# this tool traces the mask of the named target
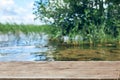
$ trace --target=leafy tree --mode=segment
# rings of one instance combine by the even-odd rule
[[[69,35],[71,38],[76,36],[78,34],[82,36],[83,38],[89,40],[91,43],[91,41],[95,41],[99,39],[101,39],[104,37],[100,37],[100,34],[103,35],[107,34],[108,35],[116,37],[119,36],[120,32],[119,28],[118,27],[120,23],[119,20],[120,14],[120,0],[39,0],[35,2],[35,6],[34,13],[36,16],[36,18],[38,18],[43,21],[51,23],[57,27],[58,29],[59,27],[59,31],[57,36],[60,36]]]

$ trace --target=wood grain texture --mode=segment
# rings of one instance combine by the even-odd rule
[[[97,80],[120,80],[120,61],[55,61],[51,62],[0,62],[0,80]]]

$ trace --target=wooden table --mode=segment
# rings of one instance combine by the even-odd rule
[[[120,61],[69,61],[55,61],[51,62],[0,62],[0,80],[120,80]]]

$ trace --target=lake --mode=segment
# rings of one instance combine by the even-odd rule
[[[58,44],[54,42],[50,42],[49,40],[49,36],[47,34],[41,33],[31,33],[25,34],[21,32],[17,33],[18,34],[14,34],[10,32],[8,33],[4,33],[6,34],[0,33],[0,61],[34,61],[115,61],[120,60],[120,47],[119,45],[109,46],[93,46],[95,47],[88,45],[81,45],[76,47],[70,46],[66,46],[58,45]]]

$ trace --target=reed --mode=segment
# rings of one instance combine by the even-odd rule
[[[8,23],[4,24],[0,23],[0,33],[6,33],[11,32],[15,34],[21,31],[22,32],[26,34],[34,32],[35,33],[44,33],[49,35],[50,41],[54,41],[61,44],[62,45],[67,45],[78,46],[82,44],[89,44],[93,45],[97,44],[110,43],[117,43],[115,44],[119,43],[120,45],[120,29],[118,32],[117,36],[115,37],[112,35],[105,32],[107,32],[105,28],[106,28],[106,25],[104,24],[97,26],[93,24],[88,27],[86,26],[85,28],[78,32],[73,30],[70,34],[66,35],[64,35],[68,37],[68,40],[67,38],[66,43],[63,38],[64,36],[63,34],[62,36],[62,30],[58,27],[56,27],[52,25],[31,25],[19,24],[21,25],[15,24],[10,24]],[[86,28],[88,31],[88,33],[86,33]]]
[[[43,32],[47,34],[52,34],[52,33],[54,30],[54,28],[49,25],[31,25],[19,24],[21,25],[15,24],[10,24],[8,23],[4,24],[0,23],[0,32],[3,33],[8,33],[9,32],[16,33],[20,31],[27,34],[28,33],[32,32],[37,33],[42,33]]]

